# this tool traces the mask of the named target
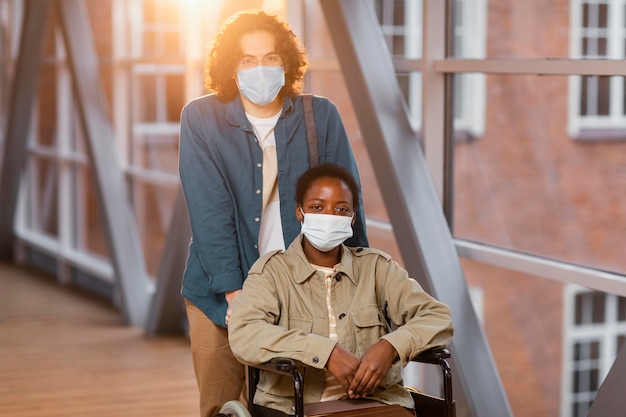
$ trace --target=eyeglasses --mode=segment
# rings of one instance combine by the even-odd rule
[[[238,69],[245,69],[254,67],[259,65],[268,66],[278,66],[282,65],[282,60],[281,56],[275,53],[271,53],[264,56],[260,61],[256,58],[252,56],[244,56],[240,61],[238,65]]]

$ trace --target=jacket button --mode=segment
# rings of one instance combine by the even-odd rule
[[[258,223],[260,222],[260,218],[258,217],[257,217],[253,220]]]
[[[319,358],[318,357],[314,357],[312,360],[313,363],[317,364],[319,362]]]
[[[345,313],[341,313],[338,317],[340,320],[344,318],[345,317]]]
[[[363,250],[363,248],[362,247],[358,247],[356,250],[356,252],[362,252]]]

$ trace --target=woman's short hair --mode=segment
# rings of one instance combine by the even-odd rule
[[[304,200],[304,196],[314,182],[321,178],[328,177],[338,179],[348,186],[352,194],[353,200],[353,206],[355,210],[360,205],[360,190],[358,184],[352,174],[344,168],[336,164],[330,163],[324,163],[311,168],[303,173],[299,178],[297,182],[295,197],[295,200],[298,205],[302,205]]]
[[[206,74],[206,87],[216,93],[219,100],[225,103],[232,100],[240,94],[234,76],[237,67],[243,55],[240,44],[240,39],[245,34],[260,31],[266,31],[275,36],[275,52],[281,56],[285,72],[285,84],[279,94],[283,96],[294,97],[302,92],[304,87],[303,80],[308,63],[306,51],[288,24],[273,15],[269,15],[262,11],[249,11],[237,12],[226,20],[216,37],[208,56],[208,62]]]

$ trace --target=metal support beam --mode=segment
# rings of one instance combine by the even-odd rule
[[[87,11],[83,0],[56,0],[58,15],[67,51],[81,125],[84,131],[86,148],[89,157],[108,239],[108,246],[116,278],[120,288],[123,314],[127,323],[133,325],[145,325],[151,295],[137,226],[128,197],[125,177],[116,154],[113,131],[99,74],[99,64]]]
[[[145,331],[149,337],[166,334],[179,334],[184,332],[184,325],[186,317],[184,303],[180,290],[188,252],[188,248],[191,236],[191,231],[186,206],[181,188],[179,188],[170,224],[157,278],[157,286],[150,310]]]
[[[26,159],[27,138],[29,134],[33,102],[36,94],[40,65],[41,49],[46,19],[50,4],[50,0],[26,0],[25,5],[25,11],[21,34],[18,58],[12,77],[12,84],[6,122],[5,141],[5,149],[0,180],[0,260],[12,261],[15,238],[14,225],[20,179]]]
[[[363,135],[380,187],[406,268],[422,285],[426,290],[451,307],[456,333],[451,347],[453,357],[458,416],[506,417],[512,414],[484,333],[472,306],[458,256],[424,157],[410,125],[402,95],[396,81],[394,68],[371,3],[360,0],[320,0],[325,17]]]

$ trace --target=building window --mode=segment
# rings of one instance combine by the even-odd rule
[[[181,7],[178,1],[170,0],[143,0],[121,2],[122,12],[128,17],[123,20],[128,26],[118,31],[128,36],[115,44],[128,47],[119,47],[117,59],[130,61],[129,72],[120,75],[128,78],[129,90],[118,92],[131,99],[125,101],[130,124],[130,137],[126,140],[124,154],[127,158],[126,162],[131,170],[145,172],[161,172],[176,174],[176,165],[175,156],[177,152],[179,114],[185,100],[185,71],[184,24]]]
[[[123,167],[127,175],[133,207],[135,212],[149,276],[156,277],[179,183],[178,176],[178,140],[180,111],[191,96],[198,96],[203,93],[201,79],[202,69],[199,59],[206,51],[202,41],[207,38],[208,14],[212,11],[212,7],[203,7],[198,1],[160,0],[118,0],[114,3],[113,36],[115,69],[114,82],[114,125]],[[193,79],[195,88],[190,88],[189,83]]]
[[[423,0],[375,0],[374,7],[388,48],[392,56],[408,59],[420,59],[422,55],[422,20]],[[486,4],[485,0],[454,0],[453,5],[454,20],[453,39],[454,49],[451,54],[456,58],[485,58],[485,28]],[[454,102],[455,130],[474,136],[481,136],[484,131],[485,76],[480,74],[463,74],[455,77],[454,87],[455,91]],[[398,83],[410,110],[410,121],[417,132],[421,127],[421,74],[417,72],[397,75]]]
[[[20,38],[20,33],[23,10],[21,3],[8,0],[0,0],[0,126],[6,126],[6,115],[8,111],[8,103],[11,84],[12,72],[17,56],[18,42]],[[3,153],[3,149],[5,129],[3,127],[0,131],[0,157]]]
[[[454,22],[453,35],[453,49],[452,54],[454,58],[465,59],[480,59],[486,57],[486,10],[487,6],[485,0],[454,0],[453,5]],[[457,74],[454,79],[454,127],[455,131],[471,137],[479,137],[484,134],[485,124],[486,78],[484,74]]]
[[[571,285],[566,290],[565,315],[565,324],[563,396],[562,417],[582,417],[586,416],[592,404],[599,387],[609,371],[626,337],[626,297],[594,291]]]
[[[375,0],[374,6],[383,35],[389,51],[392,56],[410,59],[419,59],[422,55],[422,0]],[[405,74],[397,74],[397,81],[410,110],[410,120],[415,130],[419,130],[421,125],[421,74],[416,72]]]
[[[570,133],[573,137],[581,139],[626,139],[626,99],[624,77],[618,76],[577,76],[571,78],[572,98],[570,105]],[[577,58],[600,59],[626,59],[625,31],[626,27],[626,3],[622,0],[572,0],[572,57]]]

